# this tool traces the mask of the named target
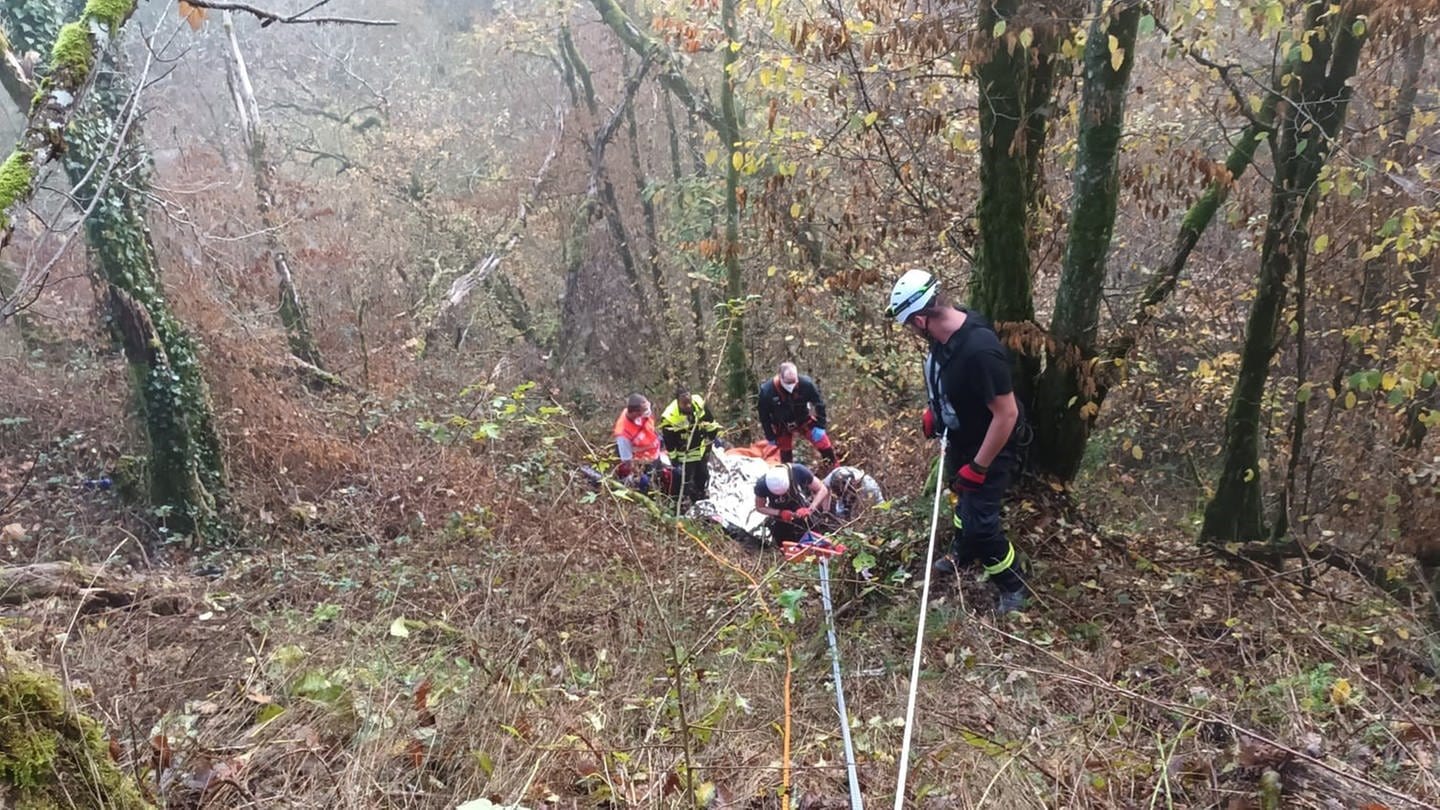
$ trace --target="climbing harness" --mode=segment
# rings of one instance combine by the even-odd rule
[[[914,717],[917,697],[931,579],[930,574],[934,559],[935,540],[938,524],[941,496],[945,488],[943,478],[944,460],[947,448],[948,430],[941,431],[940,442],[939,465],[940,473],[936,477],[936,488],[924,572],[925,579],[923,583],[915,647],[913,655],[905,722],[899,761],[899,769],[894,806],[895,810],[902,810],[904,802],[909,760],[908,756],[914,725]]]

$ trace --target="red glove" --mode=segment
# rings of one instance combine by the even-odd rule
[[[978,491],[984,484],[989,469],[972,461],[963,466],[956,474],[950,485],[951,490],[958,495],[968,492]]]
[[[805,506],[807,507],[802,507],[794,511],[795,518],[800,519],[808,518],[812,513],[811,507]]]
[[[937,435],[934,412],[927,406],[922,417],[923,433],[926,438],[935,438]]]
[[[789,510],[780,510],[778,517],[782,522],[791,522],[796,518],[796,513]]]
[[[617,467],[615,471],[617,478],[623,479],[631,476],[633,472],[631,462],[627,461],[622,461]]]

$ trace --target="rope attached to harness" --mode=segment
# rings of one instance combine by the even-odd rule
[[[944,489],[944,460],[947,447],[947,431],[942,431],[940,445],[940,472],[936,477],[936,488],[925,565],[919,616],[913,656],[902,746],[899,758],[899,771],[894,806],[895,810],[902,810],[909,765],[909,750],[912,737],[922,655],[931,579],[930,574],[934,559],[935,538],[937,533],[941,495]]]
[[[849,726],[849,718],[843,689],[841,664],[836,633],[830,585],[829,559],[822,557],[819,562],[822,600],[826,617],[827,634],[830,651],[837,706],[840,721],[849,785],[851,806],[852,810],[863,810],[863,801],[859,785],[855,754]]]

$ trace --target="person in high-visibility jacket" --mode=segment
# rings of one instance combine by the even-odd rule
[[[663,443],[676,467],[675,472],[680,479],[675,488],[680,491],[682,498],[694,501],[706,499],[708,493],[709,473],[708,463],[710,452],[720,433],[720,425],[710,419],[703,397],[692,395],[686,386],[677,387],[675,398],[662,412],[660,426]]]
[[[614,425],[613,433],[620,462],[615,471],[616,477],[626,484],[642,491],[648,491],[653,479],[664,473],[670,463],[655,425],[649,400],[637,392],[629,397],[625,408],[618,417]]]

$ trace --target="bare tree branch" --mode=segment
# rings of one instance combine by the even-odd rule
[[[313,17],[307,16],[310,12],[329,1],[318,2],[298,13],[289,15],[268,11],[245,3],[227,2],[216,2],[212,0],[185,0],[189,5],[196,8],[221,11],[234,11],[250,14],[261,21],[261,28],[275,23],[288,24],[322,24],[377,26],[396,26],[399,22],[392,20],[379,20],[344,17]]]

